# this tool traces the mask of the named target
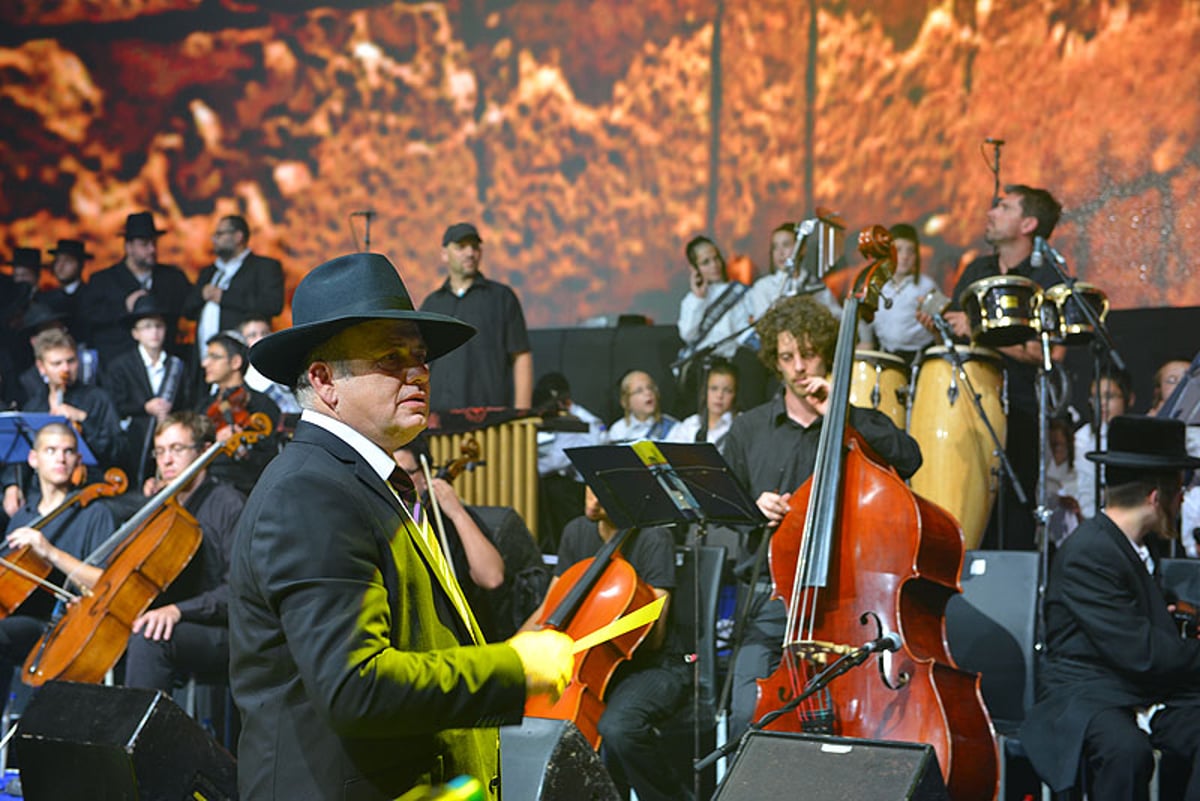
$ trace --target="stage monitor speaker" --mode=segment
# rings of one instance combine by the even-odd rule
[[[233,757],[161,691],[63,682],[49,682],[32,698],[20,720],[15,742],[24,796],[28,801],[60,801],[73,798],[102,799],[137,799],[226,801],[237,798],[236,765]]]
[[[803,798],[809,801],[946,801],[948,796],[933,748],[928,745],[770,732],[754,732],[748,736],[712,801],[759,801],[770,798]]]
[[[502,798],[524,801],[619,801],[619,795],[596,751],[572,722],[537,718],[525,718],[521,725],[500,727]]]

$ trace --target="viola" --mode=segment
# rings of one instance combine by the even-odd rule
[[[859,309],[869,320],[896,258],[888,233],[879,225],[860,236],[860,252],[876,260],[862,271],[844,308],[833,366],[832,386],[812,477],[793,493],[788,512],[771,539],[770,564],[775,596],[784,600],[788,611],[779,670],[760,682],[756,719],[799,697],[814,674],[854,651],[858,644],[887,635],[898,635],[901,645],[895,654],[860,655],[863,663],[834,679],[823,691],[770,723],[771,730],[829,733],[842,736],[929,743],[934,747],[950,796],[957,801],[994,798],[998,783],[998,757],[994,730],[980,694],[978,676],[958,669],[945,640],[944,612],[948,598],[961,589],[958,580],[963,558],[962,530],[948,512],[912,493],[894,469],[884,464],[846,423]]]
[[[221,389],[206,411],[206,415],[218,430],[225,427],[232,427],[243,429],[249,425],[251,416],[248,407],[250,396],[247,388],[244,384],[233,388],[227,388]]]
[[[614,536],[595,557],[583,560],[570,567],[552,587],[546,599],[545,608],[550,611],[539,622],[540,626],[564,632],[576,640],[655,600],[655,593],[652,587],[639,579],[632,565],[620,555],[619,548],[634,529],[627,529]],[[528,697],[525,709],[525,716],[573,721],[593,746],[599,748],[598,722],[605,709],[604,694],[613,674],[620,663],[630,658],[652,628],[653,622],[575,655],[571,681],[555,703],[545,695]]]
[[[24,546],[0,559],[0,619],[12,614],[39,588],[63,598],[64,590],[45,581],[52,571],[52,567],[33,552],[30,546]],[[110,468],[104,475],[104,481],[84,487],[69,494],[59,506],[28,524],[30,528],[41,529],[74,506],[85,507],[98,498],[119,495],[127,489],[127,480],[124,472],[117,468]]]
[[[189,563],[201,543],[201,530],[196,520],[175,498],[218,454],[229,454],[270,434],[271,422],[265,414],[251,415],[246,429],[234,434],[224,443],[216,442],[146,504],[83,561],[88,564],[105,563],[104,571],[88,595],[69,605],[27,656],[21,675],[26,684],[37,687],[52,679],[94,683],[102,680],[126,649],[134,622]]]

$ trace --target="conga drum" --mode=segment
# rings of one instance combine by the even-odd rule
[[[1073,289],[1066,284],[1059,284],[1043,291],[1043,312],[1042,317],[1052,328],[1051,335],[1069,345],[1086,344],[1094,335],[1094,327],[1078,304],[1083,301],[1092,308],[1098,321],[1104,322],[1109,308],[1109,302],[1105,293],[1094,285],[1084,282],[1076,282]]]
[[[1004,275],[982,279],[969,285],[959,297],[959,303],[966,316],[971,329],[973,343],[985,347],[999,347],[1020,344],[1036,336],[1039,330],[1038,312],[1041,302],[1041,293],[1038,284],[1030,279],[1014,275]]]
[[[874,409],[885,414],[900,428],[904,428],[907,412],[908,379],[904,360],[888,353],[866,350],[857,350],[855,356],[850,393],[850,403],[855,406]]]
[[[970,390],[957,372],[946,347],[928,348],[921,357],[911,401],[912,405],[909,433],[919,443],[923,457],[922,467],[912,476],[911,485],[914,492],[940,505],[952,514],[962,525],[966,549],[978,548],[985,532],[998,487],[999,454],[969,394]],[[999,354],[983,348],[956,346],[966,372],[1002,445],[1006,439],[1007,423],[1004,399],[1004,378]]]

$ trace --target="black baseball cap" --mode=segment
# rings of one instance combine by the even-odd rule
[[[473,239],[477,242],[482,243],[482,240],[476,228],[472,223],[460,222],[447,227],[442,239],[442,245],[445,246],[453,242],[459,242],[466,239]]]

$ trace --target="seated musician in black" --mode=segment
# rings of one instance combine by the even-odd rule
[[[190,563],[145,613],[134,620],[126,659],[125,684],[169,691],[185,682],[192,674],[205,683],[227,683],[229,655],[228,621],[227,617],[229,557],[236,528],[246,497],[230,484],[221,481],[202,469],[174,496],[199,522],[202,533],[201,545]],[[211,422],[196,412],[171,412],[156,428],[153,452],[159,474],[145,485],[144,492],[149,497],[187,471],[216,438]]]
[[[670,595],[675,586],[674,542],[668,529],[656,527],[632,532],[620,551],[641,580],[653,588],[656,596],[668,598],[663,613],[631,659],[618,666],[610,682],[604,699],[606,706],[597,726],[602,739],[601,753],[608,770],[624,796],[631,787],[642,801],[675,801],[692,798],[689,777],[678,777],[660,751],[660,742],[653,726],[675,711],[682,702],[690,677],[679,646],[669,638]],[[596,555],[619,531],[590,488],[585,489],[585,515],[569,522],[563,532],[551,592],[565,571],[578,562]],[[532,631],[549,612],[544,605],[533,613],[523,629]]]
[[[727,463],[768,521],[767,537],[789,511],[790,495],[812,475],[830,388],[827,376],[833,362],[839,325],[829,310],[807,295],[780,300],[755,326],[762,343],[759,358],[777,374],[782,386],[775,398],[735,418],[721,450]],[[757,579],[745,595],[749,604],[744,635],[733,666],[732,700],[729,721],[729,738],[740,737],[752,720],[757,703],[757,679],[770,675],[780,663],[786,616],[783,601],[769,601],[771,585],[763,559]],[[875,453],[907,479],[921,466],[919,445],[879,411],[851,406],[847,423],[865,439]],[[743,577],[753,575],[753,552],[764,553],[766,542],[751,536],[741,560]]]
[[[28,458],[40,491],[20,508],[9,523],[6,540],[11,550],[26,546],[52,568],[48,580],[62,587],[69,577],[69,591],[77,593],[79,586],[91,588],[100,574],[99,568],[81,563],[116,529],[113,516],[105,504],[95,501],[85,506],[74,505],[39,530],[28,526],[61,505],[72,490],[72,474],[81,462],[75,431],[63,423],[50,423],[38,431]],[[38,588],[13,613],[0,620],[0,679],[1,699],[8,699],[7,687],[14,668],[19,668],[45,629],[55,609],[56,599],[46,590]],[[7,572],[1,580],[10,581],[18,578]],[[10,550],[4,558],[12,558]]]
[[[433,486],[446,536],[443,548],[449,548],[447,557],[488,642],[501,642],[514,633],[511,629],[504,633],[498,629],[505,623],[495,615],[497,610],[488,601],[488,592],[501,588],[505,578],[505,565],[500,553],[460,498],[451,483],[435,476]],[[412,508],[415,521],[420,524],[428,523],[437,535],[439,530],[431,502],[427,495],[428,484],[419,460],[422,455],[429,461],[428,445],[423,438],[419,437],[393,453],[399,467],[409,475],[418,497]]]
[[[210,386],[210,391],[198,404],[197,411],[208,415],[216,428],[216,439],[223,443],[235,432],[245,428],[245,418],[256,413],[266,413],[274,430],[279,426],[280,414],[278,406],[268,397],[245,384],[244,375],[249,364],[247,347],[237,332],[222,332],[209,339],[202,362],[205,382]],[[208,469],[212,474],[233,485],[244,494],[249,493],[267,464],[278,452],[278,437],[273,435],[259,439],[232,458],[221,454]]]
[[[1160,564],[1150,554],[1156,537],[1177,537],[1184,470],[1200,467],[1200,461],[1185,452],[1185,426],[1181,421],[1122,415],[1111,421],[1106,451],[1087,453],[1088,458],[1105,466],[1108,488],[1102,513],[1081,523],[1055,555],[1048,583],[1045,608],[1046,652],[1038,703],[1030,710],[1020,732],[1026,752],[1042,779],[1057,793],[1083,783],[1087,796],[1095,801],[1143,801],[1148,798],[1156,751],[1161,751],[1160,794],[1161,798],[1200,800],[1200,642],[1193,636],[1185,639],[1174,621],[1158,577]]]

